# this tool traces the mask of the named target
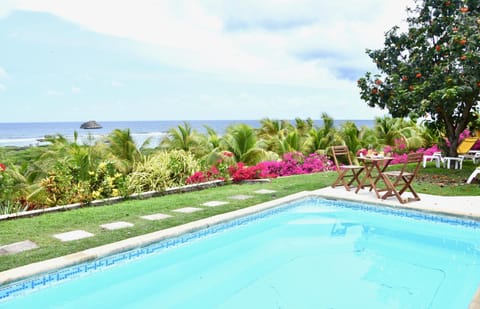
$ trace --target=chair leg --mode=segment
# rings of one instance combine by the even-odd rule
[[[400,195],[402,195],[408,188],[408,191],[415,197],[411,198],[408,198],[407,201],[418,201],[421,199],[411,185],[413,180],[413,177],[402,177],[405,183],[404,187],[399,191]]]
[[[332,188],[334,188],[337,186],[343,185],[347,191],[350,191],[349,185],[350,184],[346,182],[345,177],[347,170],[343,169],[337,172],[340,174],[338,176],[332,185]],[[341,185],[340,183],[341,181]]]

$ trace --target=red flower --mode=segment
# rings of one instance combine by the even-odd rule
[[[232,157],[233,155],[233,153],[228,151],[225,151],[224,150],[223,155],[227,157]]]
[[[375,82],[375,84],[380,85],[382,84],[382,81],[379,79],[378,78]]]
[[[417,73],[416,76],[416,78],[421,78],[422,76],[422,74],[421,73]]]
[[[2,172],[6,170],[6,166],[4,164],[0,163],[0,171],[2,171]]]
[[[440,45],[436,45],[435,47],[436,51],[440,51],[441,50],[441,46]]]
[[[461,9],[460,7],[460,12],[465,13],[469,11],[470,10],[466,7],[462,7]]]
[[[371,92],[371,93],[375,95],[376,94],[378,93],[378,89],[377,88],[373,88]]]

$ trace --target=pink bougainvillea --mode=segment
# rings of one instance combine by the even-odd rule
[[[291,152],[284,155],[282,160],[276,161],[265,161],[253,166],[247,166],[242,162],[230,165],[228,171],[230,178],[235,182],[240,182],[246,180],[264,178],[275,178],[281,176],[286,176],[313,173],[334,170],[335,168],[333,163],[327,156],[314,153],[306,156],[299,152]],[[197,172],[186,180],[188,184],[203,182],[219,178],[222,174],[214,166],[207,172]],[[223,156],[228,156],[225,152]]]

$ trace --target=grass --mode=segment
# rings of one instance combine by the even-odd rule
[[[8,244],[29,239],[38,244],[40,248],[16,254],[0,256],[0,271],[68,254],[182,224],[222,213],[228,212],[303,191],[315,190],[330,185],[338,175],[334,172],[293,176],[285,178],[274,179],[271,183],[263,183],[236,185],[228,185],[194,192],[164,196],[143,200],[132,200],[109,206],[95,207],[88,207],[70,211],[47,214],[35,217],[4,221],[0,221],[0,245]],[[421,169],[415,187],[419,193],[425,193],[441,195],[480,195],[480,188],[479,184],[465,185],[465,181],[474,168],[473,164],[465,162],[464,169],[458,170],[436,169],[433,164],[428,165],[426,169]],[[81,229],[93,233],[95,237],[64,243],[52,237],[53,234],[71,231]],[[134,227],[112,231],[102,230],[99,225],[116,221],[126,221],[134,224]],[[156,221],[143,220],[139,217],[155,213],[171,214],[172,218]],[[205,210],[189,214],[175,213],[171,211],[182,207],[200,207]],[[227,205],[216,207],[201,207],[202,203],[213,200],[230,201]],[[227,197],[240,194],[254,196],[250,199],[244,200],[232,200]],[[260,189],[270,189],[278,192],[264,195],[252,193]]]

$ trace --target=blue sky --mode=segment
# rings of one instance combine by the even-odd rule
[[[365,52],[366,48],[382,47],[383,33],[406,18],[405,7],[414,1],[352,0],[337,1],[299,0],[188,1],[178,0],[165,1],[143,0],[132,1],[54,0],[4,0],[0,12],[0,122],[112,120],[170,120],[259,119],[263,118],[290,119],[297,117],[318,119],[324,111],[335,119],[372,119],[387,112],[369,108],[359,97],[356,81],[364,73],[375,69]]]

